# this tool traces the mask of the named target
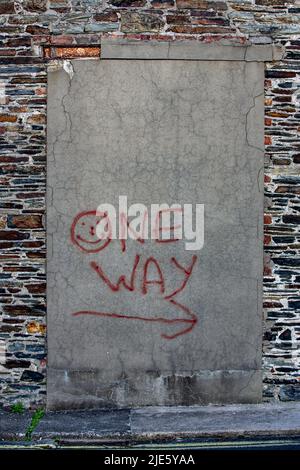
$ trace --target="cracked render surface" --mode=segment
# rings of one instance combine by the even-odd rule
[[[48,261],[47,265],[48,331],[48,407],[55,408],[70,406],[125,406],[261,401],[261,350],[262,316],[261,311],[263,190],[262,179],[263,155],[263,92],[264,64],[256,62],[105,60],[72,62],[72,77],[63,70],[49,73],[48,132],[48,220]],[[69,230],[77,213],[96,209],[103,202],[117,205],[119,195],[127,195],[129,204],[140,202],[148,206],[152,203],[200,203],[205,205],[205,238],[203,250],[196,252],[186,251],[182,241],[175,244],[160,244],[149,240],[143,245],[131,240],[122,253],[119,241],[112,241],[109,246],[97,253],[86,253],[71,243]],[[166,303],[159,285],[149,285],[145,296],[142,288],[146,260],[155,257],[163,273],[166,295],[182,284],[183,271],[171,262],[175,258],[182,267],[190,267],[192,256],[198,257],[188,283],[175,300],[196,316],[197,322],[190,332],[170,340],[161,336],[176,334],[179,325],[146,321],[154,313],[172,319],[178,318],[178,305]],[[90,266],[96,263],[114,283],[123,274],[130,274],[136,255],[139,259],[133,291],[122,288],[114,293]],[[100,311],[142,317],[145,321],[89,315],[71,316],[76,311]]]

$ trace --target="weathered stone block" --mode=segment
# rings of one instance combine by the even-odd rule
[[[37,25],[30,25],[26,27],[26,32],[31,34],[32,35],[38,35],[49,34],[49,30],[48,28]]]
[[[178,9],[188,9],[190,8],[202,10],[211,10],[209,9],[225,11],[228,9],[227,3],[222,1],[215,1],[195,0],[177,0],[176,4]]]
[[[6,15],[7,14],[11,14],[15,13],[15,10],[14,1],[0,0],[0,14]]]
[[[109,0],[109,3],[114,6],[121,8],[132,7],[137,8],[142,7],[146,5],[146,0]]]
[[[84,31],[89,32],[105,32],[114,31],[119,29],[119,24],[117,23],[89,23],[85,25],[84,30]]]
[[[25,0],[24,2],[24,6],[25,10],[35,12],[42,12],[47,10],[47,0]]]
[[[126,32],[158,32],[162,28],[164,24],[161,18],[157,15],[149,13],[145,13],[125,12],[127,13],[122,13],[121,18],[121,31]]]
[[[38,214],[32,214],[30,215],[9,215],[8,217],[7,224],[9,228],[41,228],[43,227],[42,216]]]
[[[17,116],[12,114],[0,114],[0,122],[16,122],[17,120]]]
[[[175,0],[151,0],[151,6],[154,8],[165,9],[174,8],[175,6]]]
[[[82,58],[95,57],[100,57],[100,50],[101,50],[100,46],[94,46],[92,47],[53,47],[47,49],[47,58],[57,59],[61,58],[62,59],[77,58],[84,57]]]

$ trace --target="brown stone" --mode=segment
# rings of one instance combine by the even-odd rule
[[[17,325],[13,325],[5,324],[2,323],[0,326],[0,332],[3,333],[9,333],[18,332],[22,330],[22,326]]]
[[[9,108],[9,111],[15,113],[27,113],[29,108],[25,106],[13,106]]]
[[[47,93],[47,89],[45,88],[38,88],[35,90],[35,94],[39,96],[46,95]]]
[[[173,0],[152,0],[151,2],[151,6],[154,8],[166,9],[171,8],[175,6],[175,1]]]
[[[216,17],[221,13],[219,13],[212,9],[203,11],[204,10],[191,9],[190,12],[191,17],[196,18],[209,18]]]
[[[10,39],[7,42],[7,46],[10,47],[20,47],[31,46],[31,39],[28,35],[28,37],[18,37]]]
[[[287,2],[287,0],[257,0],[255,1],[256,5],[267,6],[284,6]]]
[[[43,197],[42,198],[46,195],[42,192],[38,193],[39,192],[34,193],[36,192],[27,193],[23,192],[21,193],[17,193],[16,196],[19,199],[27,199]],[[32,172],[37,173],[41,172],[40,171],[37,167],[35,171],[34,170],[32,167]]]
[[[269,215],[265,215],[264,218],[264,225],[268,225],[272,224],[272,216]]]
[[[189,9],[191,8],[203,10],[210,10],[208,9],[219,10],[224,11],[228,9],[226,2],[218,1],[214,2],[214,1],[192,0],[177,0],[177,8],[180,9]]]
[[[74,36],[68,35],[60,35],[58,36],[50,36],[50,44],[54,45],[58,45],[71,46],[72,44],[76,44],[76,42]]]
[[[26,27],[26,32],[32,35],[36,35],[47,34],[49,33],[49,29],[41,26],[35,25],[30,25]]]
[[[275,193],[291,193],[300,194],[300,187],[297,187],[296,185],[294,186],[279,186],[275,189]]]
[[[173,26],[169,26],[167,30],[171,32],[177,33],[196,34],[227,34],[235,32],[230,28],[214,26],[207,27],[203,26],[181,25],[171,25]]]
[[[29,233],[25,233],[15,230],[0,230],[0,240],[21,240],[29,238]]]
[[[296,164],[300,163],[300,154],[297,154],[293,156],[293,162]]]
[[[131,32],[157,32],[164,27],[164,23],[160,17],[156,15],[150,13],[130,12],[124,12],[121,16],[121,31],[130,33]]]
[[[287,95],[283,96],[275,96],[273,99],[274,102],[291,102],[292,99],[291,96],[286,96]]]
[[[0,122],[16,122],[17,120],[17,116],[10,114],[0,114]]]
[[[46,59],[50,59],[51,57],[51,48],[48,46],[47,46],[43,48],[44,58]]]
[[[216,17],[209,18],[205,18],[195,17],[197,18],[192,18],[192,24],[199,25],[210,25],[227,26],[230,24],[228,19]]]
[[[42,83],[46,83],[46,78],[40,77],[36,77],[28,75],[24,75],[20,76],[16,76],[12,78],[11,83],[14,84],[24,84],[22,83],[29,84]]]
[[[52,9],[58,13],[67,13],[71,11],[71,8],[67,6],[58,7],[54,6],[50,9]]]
[[[146,0],[110,0],[109,3],[114,6],[121,8],[129,7],[133,7],[137,8],[138,7],[142,7],[146,5]]]
[[[272,268],[266,265],[264,265],[263,270],[263,275],[266,276],[271,276],[272,274]]]
[[[20,266],[16,265],[14,266],[7,266],[3,268],[3,271],[6,272],[35,272],[39,269],[29,266]]]
[[[21,292],[21,288],[13,288],[9,287],[8,290],[9,293],[13,293],[13,294]]]
[[[272,124],[272,119],[268,118],[265,118],[265,126],[271,126]]]
[[[37,115],[32,115],[28,117],[26,122],[29,124],[42,124],[46,123],[46,119],[45,115],[41,114],[35,114]]]
[[[16,51],[12,49],[1,49],[0,52],[0,56],[12,56],[16,55]]]
[[[32,45],[36,45],[40,46],[49,44],[50,42],[51,35],[49,34],[41,34],[37,35],[34,35],[32,39]]]
[[[267,145],[272,145],[272,140],[271,136],[265,136],[264,140],[264,144]]]
[[[26,254],[27,258],[34,259],[44,259],[46,256],[47,255],[43,252],[39,252],[34,251],[30,252],[27,252]]]
[[[37,228],[41,228],[43,227],[42,216],[38,214],[32,214],[30,215],[9,215],[7,224],[9,228],[32,228],[30,229]]]
[[[33,12],[39,12],[46,11],[47,9],[47,0],[26,0],[23,2],[24,8],[25,10]]]
[[[14,2],[12,1],[1,0],[0,3],[0,14],[10,14],[15,13],[15,9]]]
[[[283,307],[282,303],[281,302],[271,301],[265,301],[263,304],[263,308],[279,308]]]
[[[285,166],[290,165],[291,161],[289,159],[285,158],[272,158],[272,161],[274,165],[280,165]]]
[[[296,91],[293,89],[286,89],[274,88],[276,89],[272,89],[272,93],[278,95],[291,95]]]
[[[289,117],[289,113],[276,111],[266,111],[265,115],[266,114],[268,116],[277,118],[278,117],[286,118]]]
[[[100,54],[101,50],[100,46],[95,46],[91,47],[59,47],[51,48],[51,58],[74,58],[95,57],[100,57]]]
[[[6,227],[6,216],[0,216],[0,229],[2,229]]]
[[[116,12],[114,11],[106,11],[98,13],[97,12],[94,16],[94,20],[96,21],[103,22],[118,22],[118,16]]]
[[[28,333],[33,334],[37,333],[41,334],[45,334],[46,330],[46,326],[43,324],[34,321],[32,322],[31,322],[26,325],[26,329]]]
[[[25,248],[37,248],[44,247],[45,245],[44,241],[26,241],[22,242],[21,246]]]
[[[191,21],[190,17],[186,14],[171,14],[166,16],[166,20],[167,24],[186,24],[191,22]]]
[[[296,77],[296,71],[282,70],[268,69],[270,70],[266,70],[266,76],[270,78],[292,78]]]
[[[36,284],[30,284],[26,285],[26,289],[29,290],[27,291],[33,294],[44,294],[46,291],[46,283],[40,283]]]
[[[14,244],[13,242],[0,242],[0,249],[4,249],[11,248],[15,245]]]
[[[6,305],[8,306],[4,306],[4,312],[5,312],[11,315],[29,315],[32,313],[30,307],[23,305]]]

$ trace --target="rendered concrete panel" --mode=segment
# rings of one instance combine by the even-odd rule
[[[246,402],[256,402],[261,400],[261,321],[263,178],[263,96],[264,64],[256,62],[230,61],[226,62],[142,60],[105,60],[99,61],[72,61],[72,77],[63,70],[49,73],[48,132],[48,189],[47,212],[48,252],[47,258],[48,372],[48,407],[55,408],[98,406],[124,406]],[[77,214],[94,210],[102,203],[118,204],[118,195],[127,195],[129,204],[140,202],[148,206],[152,203],[197,203],[205,205],[205,241],[201,251],[185,251],[184,240],[175,243],[161,244],[149,239],[143,244],[130,239],[124,252],[118,239],[97,253],[82,251],[70,237],[72,223],[84,220],[86,224],[93,224],[93,216],[75,221]],[[159,286],[153,285],[143,292],[145,265],[150,257],[159,263],[165,283],[163,296]],[[122,274],[129,276],[138,257],[134,290],[112,289],[92,266],[101,266],[108,278],[115,283]],[[192,259],[196,260],[185,288],[168,303],[165,298],[181,286]],[[198,321],[192,324],[176,321],[194,315]],[[94,312],[107,312],[108,316],[97,316]],[[165,322],[156,319],[176,320]]]

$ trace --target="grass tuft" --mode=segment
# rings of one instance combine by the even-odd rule
[[[32,437],[32,434],[35,429],[45,413],[44,409],[37,409],[34,413],[32,417],[31,421],[26,431],[25,435],[25,439],[28,441],[30,441]]]

